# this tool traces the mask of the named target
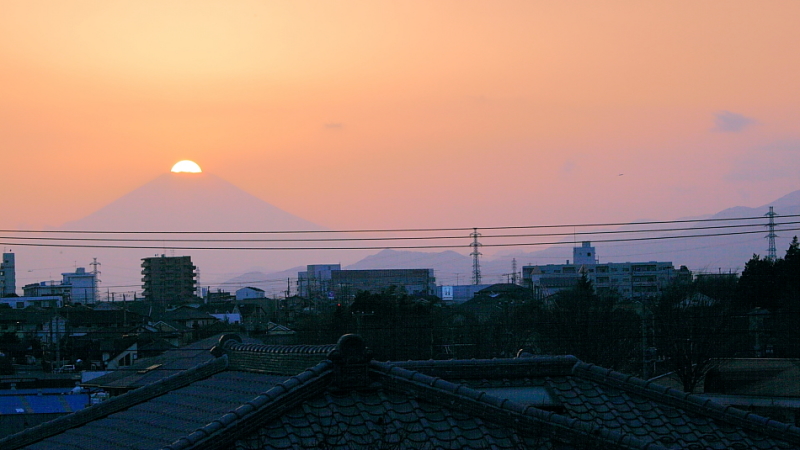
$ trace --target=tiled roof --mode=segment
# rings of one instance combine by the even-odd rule
[[[299,448],[360,449],[364,448],[437,449],[479,448],[552,450],[593,449],[800,449],[800,429],[579,361],[573,357],[540,357],[496,360],[383,362],[370,361],[370,352],[356,336],[346,336],[324,357],[330,346],[270,346],[238,343],[234,338],[224,335],[212,353],[219,357],[106,402],[0,441],[0,448],[63,449],[113,448],[186,450],[191,449],[282,449]],[[280,367],[274,362],[290,356],[308,362],[316,359],[322,361],[292,376],[270,373]]]

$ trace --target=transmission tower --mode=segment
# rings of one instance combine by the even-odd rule
[[[98,262],[96,257],[94,257],[93,262],[89,264],[93,267],[91,274],[92,273],[94,277],[94,290],[93,294],[95,302],[99,301],[99,285],[100,281],[99,276],[101,273],[97,268],[102,264]]]
[[[767,236],[768,240],[768,249],[767,260],[771,261],[773,262],[777,260],[777,255],[775,237],[776,239],[775,228],[775,223],[774,219],[777,214],[774,211],[772,206],[769,206],[769,212],[764,216],[768,217],[769,221],[767,226],[769,232]]]
[[[482,254],[479,252],[479,248],[481,245],[478,240],[481,235],[477,232],[477,228],[474,228],[474,232],[469,235],[473,238],[473,242],[470,245],[473,250],[470,254],[473,258],[473,271],[472,280],[474,285],[478,285],[481,284],[481,275],[479,257]]]
[[[511,283],[515,285],[517,284],[517,265],[516,258],[512,258],[512,266]]]

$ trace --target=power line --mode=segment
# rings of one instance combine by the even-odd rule
[[[288,230],[266,231],[153,231],[64,230],[28,230],[0,229],[4,233],[53,233],[76,234],[282,234],[369,233],[414,232],[461,231],[473,231],[477,227],[456,227],[454,228],[419,228],[397,229],[362,229],[340,230]],[[751,217],[724,218],[688,219],[664,221],[616,222],[602,223],[566,224],[510,226],[482,227],[477,228],[484,231],[495,230],[528,229],[558,228],[595,227],[626,226],[689,223],[722,222],[729,221],[763,220],[763,216],[749,216]],[[786,215],[782,218],[800,217],[800,215]]]
[[[226,247],[218,246],[212,247],[190,246],[168,246],[174,250],[222,250],[235,251],[239,250],[252,251],[276,251],[281,250],[285,251],[314,250],[373,250],[396,249],[436,249],[461,248],[467,246],[463,244],[443,244],[439,245],[423,245],[401,246],[396,245],[374,246],[342,247]],[[616,242],[634,242],[712,237],[744,235],[764,232],[756,229],[756,231],[746,231],[719,233],[646,237],[638,238],[600,239],[592,241],[601,243]],[[104,245],[14,242],[0,242],[0,244],[12,246],[73,248],[137,249],[163,249],[165,245],[153,246],[127,245]],[[561,245],[570,243],[561,241],[550,241],[548,242],[528,242],[481,244],[482,247],[524,247],[548,245]],[[789,228],[784,231],[800,231],[800,228]],[[202,242],[217,242],[211,239]]]
[[[481,234],[483,238],[551,237],[580,235],[587,236],[614,234],[673,232],[754,227],[762,227],[763,225],[756,223],[752,224],[704,226],[677,228],[664,228],[620,230],[550,233],[504,234],[487,235]],[[415,236],[381,237],[335,238],[270,239],[210,239],[206,238],[200,239],[170,239],[166,242],[284,242],[349,242],[372,241],[429,240],[464,239],[464,235],[454,235],[440,236]],[[24,236],[0,236],[0,239],[31,240],[39,241],[98,242],[157,242],[164,243],[165,239],[113,238],[58,237]],[[793,225],[800,224],[800,220],[792,222],[773,223],[773,227],[779,225]]]

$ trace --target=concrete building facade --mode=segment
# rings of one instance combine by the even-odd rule
[[[143,293],[145,300],[164,306],[171,304],[185,303],[196,300],[195,290],[196,284],[196,269],[189,256],[169,257],[163,255],[142,259]]]

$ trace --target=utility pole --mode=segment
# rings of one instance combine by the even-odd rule
[[[764,216],[768,217],[769,221],[767,226],[769,232],[767,236],[768,240],[768,249],[767,260],[774,262],[777,260],[777,255],[775,238],[777,237],[775,233],[775,223],[774,219],[777,214],[774,211],[772,206],[769,206],[769,212]]]
[[[477,239],[481,236],[475,227],[470,235],[473,239],[473,241],[470,245],[473,250],[470,254],[473,258],[473,273],[472,277],[473,285],[481,285],[481,275],[479,257],[482,254],[479,252],[479,248],[481,245]]]

